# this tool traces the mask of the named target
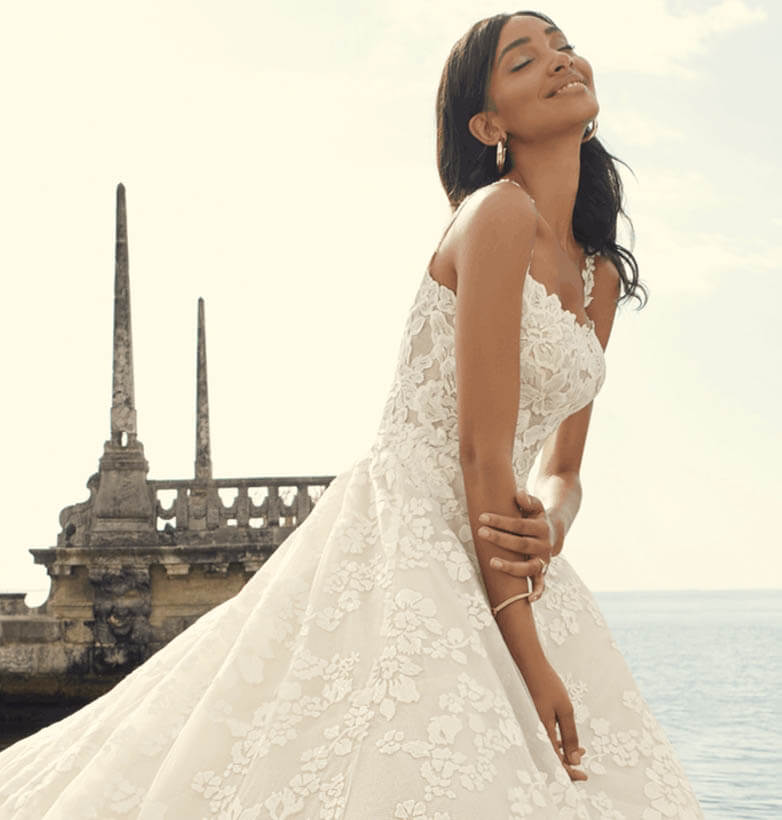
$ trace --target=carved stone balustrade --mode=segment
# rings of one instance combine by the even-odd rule
[[[155,511],[158,521],[173,521],[173,531],[163,528],[161,543],[174,543],[183,536],[191,543],[205,541],[232,539],[255,542],[262,538],[261,529],[268,527],[294,528],[305,519],[333,477],[315,477],[291,478],[276,477],[260,478],[194,480],[152,480],[148,482],[156,497]],[[167,507],[161,502],[160,491],[172,491],[177,494]],[[221,491],[233,491],[234,497],[229,506],[222,502]],[[261,495],[263,500],[254,500]]]

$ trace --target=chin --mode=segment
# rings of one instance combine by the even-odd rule
[[[600,110],[600,106],[595,102],[597,101],[592,101],[591,104],[583,106],[582,109],[584,113],[583,115],[589,120],[596,118]]]

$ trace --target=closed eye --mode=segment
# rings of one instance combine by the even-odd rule
[[[519,70],[531,62],[533,61],[531,59],[511,69],[511,73]],[[568,44],[558,49],[559,50],[567,50],[574,51],[576,46]]]

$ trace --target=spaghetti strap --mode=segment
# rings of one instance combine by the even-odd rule
[[[512,179],[508,178],[505,178],[498,180],[490,184],[495,184],[499,182],[509,182],[515,185],[523,190],[525,190],[519,183]],[[535,199],[528,194],[529,197],[532,202],[535,203]]]
[[[536,207],[535,210],[535,233],[533,239],[533,244],[530,253],[529,261],[525,273],[530,273],[532,262],[534,255],[534,245],[535,247],[534,239],[537,235],[537,231],[539,215]],[[496,181],[497,182],[510,182],[516,185],[523,190],[525,189],[517,182],[509,178],[504,178]],[[527,194],[534,205],[535,201],[531,195]]]

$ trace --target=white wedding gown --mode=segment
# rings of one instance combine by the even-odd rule
[[[524,818],[601,818],[655,820],[704,817],[667,737],[645,703],[593,597],[564,556],[552,558],[542,599],[531,605],[544,651],[566,686],[572,700],[588,781],[571,782],[551,745],[532,700],[491,613],[473,545],[458,454],[454,344],[455,294],[425,273],[406,320],[397,367],[376,438],[367,454],[334,479],[311,513],[235,596],[210,610],[101,698],[0,752],[0,817],[30,820],[166,819],[453,820]],[[521,487],[543,442],[562,420],[592,401],[606,377],[603,351],[591,325],[582,325],[528,270],[523,285],[519,406],[513,469]],[[589,257],[583,274],[588,305],[595,259]]]

